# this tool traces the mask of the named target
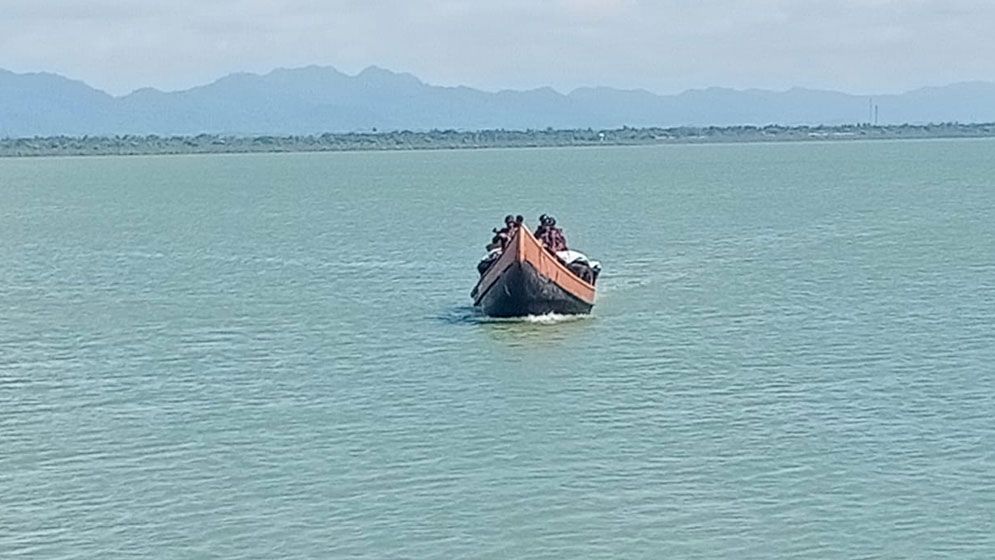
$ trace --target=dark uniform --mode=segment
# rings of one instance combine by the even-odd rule
[[[555,252],[566,251],[567,247],[566,241],[561,229],[554,226],[548,226],[539,234],[539,239],[546,247]]]

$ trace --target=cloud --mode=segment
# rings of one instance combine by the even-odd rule
[[[564,0],[174,0],[5,0],[0,25],[0,66],[19,71],[48,70],[79,78],[119,94],[147,84],[166,89],[189,87],[234,71],[266,71],[274,67],[325,63],[352,72],[373,64],[414,73],[433,83],[472,85],[489,89],[552,86],[564,90],[583,85],[601,84],[669,92],[712,85],[785,88],[796,85],[837,88],[860,92],[904,90],[922,85],[973,79],[995,80],[995,36],[988,27],[995,18],[995,3],[984,0]]]

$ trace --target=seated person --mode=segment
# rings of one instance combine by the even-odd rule
[[[495,234],[485,248],[489,252],[495,251],[501,252],[508,244],[510,240],[510,236],[502,231],[495,230]]]
[[[505,227],[498,229],[496,228],[492,230],[495,236],[492,240],[491,245],[500,242],[501,249],[502,248],[506,247],[508,243],[521,224],[513,215],[507,215],[504,220]],[[490,250],[490,244],[487,249]]]
[[[538,219],[539,226],[537,228],[534,233],[534,236],[539,240],[543,234],[546,230],[547,226],[548,217],[546,214],[542,214]]]
[[[482,275],[490,265],[498,259],[511,240],[521,223],[515,216],[507,215],[504,219],[505,227],[500,229],[495,228],[492,230],[495,235],[486,247],[488,254],[478,265],[478,270]],[[518,218],[523,219],[520,215]]]
[[[516,227],[515,217],[511,215],[507,215],[504,219],[504,227],[499,230],[494,231],[497,233],[504,233],[509,235],[513,232]]]
[[[556,227],[556,220],[551,216],[545,216],[546,220],[538,237],[541,242],[550,250],[554,252],[567,251],[567,246],[566,241],[561,229]]]

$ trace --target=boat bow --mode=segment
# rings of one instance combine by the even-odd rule
[[[594,303],[596,290],[594,286],[579,277],[538,241],[527,228],[519,228],[499,259],[484,273],[473,292],[474,304],[481,307],[490,316],[511,316],[550,313],[588,313]]]

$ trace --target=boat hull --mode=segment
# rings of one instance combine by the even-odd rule
[[[549,279],[544,277],[529,262],[516,262],[508,267],[490,289],[480,298],[478,305],[484,314],[492,317],[505,318],[533,315],[558,314],[589,314],[594,305],[583,301],[568,292]]]
[[[487,315],[495,317],[514,317],[549,314],[588,314],[594,306],[595,288],[574,273],[552,253],[546,250],[528,230],[523,228],[513,238],[499,259],[486,270],[471,294],[475,305]]]

